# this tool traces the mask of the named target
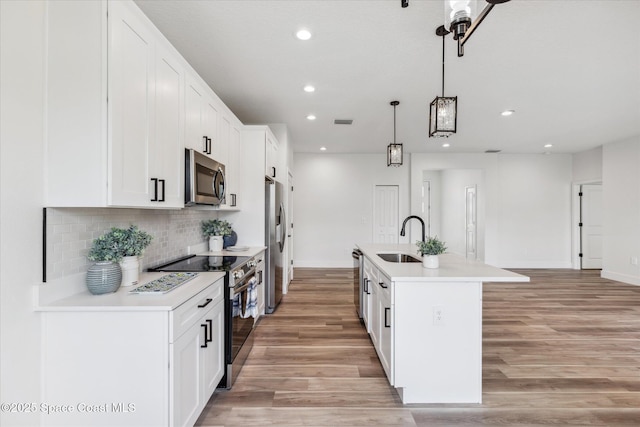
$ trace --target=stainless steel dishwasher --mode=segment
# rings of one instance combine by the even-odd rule
[[[362,306],[361,306],[363,299],[362,295],[363,291],[363,268],[364,258],[362,253],[358,248],[352,250],[353,264],[354,295],[354,304],[359,318],[362,319]]]

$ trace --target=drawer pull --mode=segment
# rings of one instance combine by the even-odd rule
[[[383,325],[387,328],[389,328],[391,326],[389,321],[388,320],[388,313],[390,312],[390,308],[386,308],[385,306],[385,325]]]
[[[207,306],[208,304],[212,302],[212,299],[211,298],[207,298],[205,303],[197,306],[199,307],[197,308],[203,308]]]
[[[211,342],[213,341],[212,332],[213,327],[212,324],[212,319],[207,319],[206,322],[208,325],[208,335],[206,338],[206,342]]]
[[[205,328],[204,338],[204,344],[203,344],[199,347],[203,348],[207,348],[207,345],[209,341],[207,340],[208,334],[208,325],[206,324],[200,324],[202,325],[200,326]]]
[[[379,284],[382,288],[387,289],[388,287],[389,286],[385,286],[383,281],[380,281]]]

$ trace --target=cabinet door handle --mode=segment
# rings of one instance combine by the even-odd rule
[[[207,154],[208,148],[208,140],[207,136],[203,136],[203,153]]]
[[[370,279],[366,278],[364,280],[364,286],[365,284],[364,290],[366,294],[370,295],[369,289],[368,286],[369,280]]]
[[[164,202],[165,200],[165,188],[166,184],[164,179],[159,179],[158,181],[162,184],[161,189],[161,196],[159,200],[157,201],[161,202]]]
[[[391,326],[388,318],[388,313],[390,313],[390,308],[385,307],[385,322],[384,326],[387,328],[389,328]]]
[[[234,193],[230,194],[231,200],[231,206],[234,207],[236,206],[236,196],[237,198],[236,194],[232,194]]]
[[[199,307],[197,308],[203,308],[207,306],[208,304],[212,302],[212,299],[211,298],[207,298],[205,303],[197,306]]]
[[[212,332],[213,327],[212,324],[212,319],[207,319],[206,321],[208,325],[208,336],[206,339],[207,341],[205,342],[211,342],[213,341]]]
[[[156,178],[151,178],[151,180],[154,184],[154,195],[152,199],[149,201],[158,201],[158,179]]]
[[[272,177],[275,178],[276,176],[276,168],[274,167],[272,167]]]
[[[385,289],[389,287],[387,286],[385,286],[383,281],[379,281],[379,285],[383,288]]]
[[[200,326],[205,328],[204,335],[205,341],[204,339],[204,344],[203,344],[199,347],[203,348],[207,348],[208,340],[207,342],[208,330],[208,325],[206,324],[200,324],[202,325]]]
[[[207,154],[211,154],[212,152],[212,140],[211,138],[207,138],[208,146],[207,150]]]

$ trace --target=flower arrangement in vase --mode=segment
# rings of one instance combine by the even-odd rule
[[[439,268],[439,260],[438,255],[445,253],[447,248],[445,242],[439,240],[436,235],[435,237],[430,237],[423,241],[417,241],[418,251],[423,257],[423,267],[428,268]]]
[[[224,236],[230,236],[234,233],[230,224],[227,220],[213,219],[208,220],[202,220],[201,229],[204,236],[209,238],[209,251],[221,251],[224,246]]]
[[[111,230],[94,240],[93,245],[88,255],[88,259],[97,261],[96,265],[104,265],[105,262],[116,263],[120,271],[121,276],[118,285],[130,286],[138,283],[139,271],[139,258],[152,241],[152,236],[134,225],[132,225],[125,229],[113,227]],[[89,274],[86,280],[89,281]]]

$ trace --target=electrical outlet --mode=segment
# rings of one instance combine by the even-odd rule
[[[442,306],[433,306],[433,325],[436,326],[444,326],[445,322],[444,315],[444,310]]]
[[[633,265],[638,265],[638,257],[633,256],[635,257],[630,257],[630,264]]]

